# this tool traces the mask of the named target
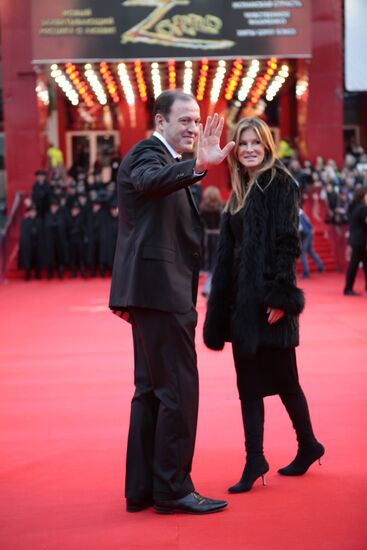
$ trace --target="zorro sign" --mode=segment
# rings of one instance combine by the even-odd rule
[[[33,62],[38,63],[46,62],[143,59],[152,60],[175,58],[180,59],[210,57],[306,57],[311,55],[310,30],[310,0],[127,0],[60,0],[54,3],[47,0],[32,0]]]

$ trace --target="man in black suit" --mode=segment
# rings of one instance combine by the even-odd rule
[[[135,393],[132,401],[126,465],[126,489],[127,511],[134,512],[142,510],[154,504],[156,511],[163,513],[181,512],[198,514],[216,512],[226,507],[227,502],[203,497],[196,493],[190,475],[195,442],[198,402],[198,375],[194,340],[197,315],[195,307],[198,283],[202,229],[199,215],[189,187],[201,179],[209,168],[222,162],[234,145],[231,141],[221,150],[219,142],[224,122],[216,115],[208,118],[204,130],[200,120],[200,109],[194,97],[179,90],[163,92],[157,99],[154,108],[155,131],[151,138],[143,140],[133,147],[121,163],[117,178],[118,190],[119,230],[112,277],[110,309],[132,322],[135,362]],[[183,153],[191,153],[197,140],[197,158],[177,163]]]

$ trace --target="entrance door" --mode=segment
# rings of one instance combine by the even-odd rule
[[[119,146],[119,131],[104,132],[96,131],[74,131],[66,133],[67,157],[67,164],[69,168],[75,163],[84,168],[85,172],[90,173],[97,171],[101,173],[102,181],[109,182],[111,175],[111,158],[116,150]]]

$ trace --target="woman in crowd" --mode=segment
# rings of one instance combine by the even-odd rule
[[[353,296],[358,296],[359,294],[353,290],[355,280],[358,269],[359,263],[362,262],[365,276],[365,287],[367,291],[367,251],[366,247],[367,243],[367,189],[360,188],[355,191],[352,203],[350,204],[348,212],[349,230],[349,242],[352,251],[346,277],[346,281],[344,291],[344,295]]]
[[[204,328],[204,339],[207,347],[221,351],[226,340],[232,343],[245,435],[246,463],[240,481],[228,489],[233,493],[249,491],[258,477],[265,475],[269,468],[263,452],[264,412],[263,397],[271,395],[279,395],[289,415],[297,435],[298,451],[294,460],[287,466],[278,470],[280,474],[291,476],[304,474],[312,464],[324,454],[324,448],[317,440],[313,432],[306,398],[299,384],[295,348],[299,344],[298,317],[304,306],[303,292],[295,285],[295,264],[300,252],[298,229],[299,189],[297,183],[277,157],[275,144],[266,122],[256,119],[242,119],[237,125],[234,134],[235,147],[229,157],[232,186],[232,192],[223,214],[217,258]]]

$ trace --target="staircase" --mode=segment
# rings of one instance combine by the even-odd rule
[[[314,235],[314,248],[317,254],[320,258],[323,264],[326,271],[336,271],[337,267],[335,255],[333,251],[332,246],[325,230],[317,229]],[[310,272],[317,272],[317,267],[313,259],[308,256],[307,258],[309,264]],[[302,267],[301,262],[299,259],[297,262],[297,272],[300,273],[302,272]]]

